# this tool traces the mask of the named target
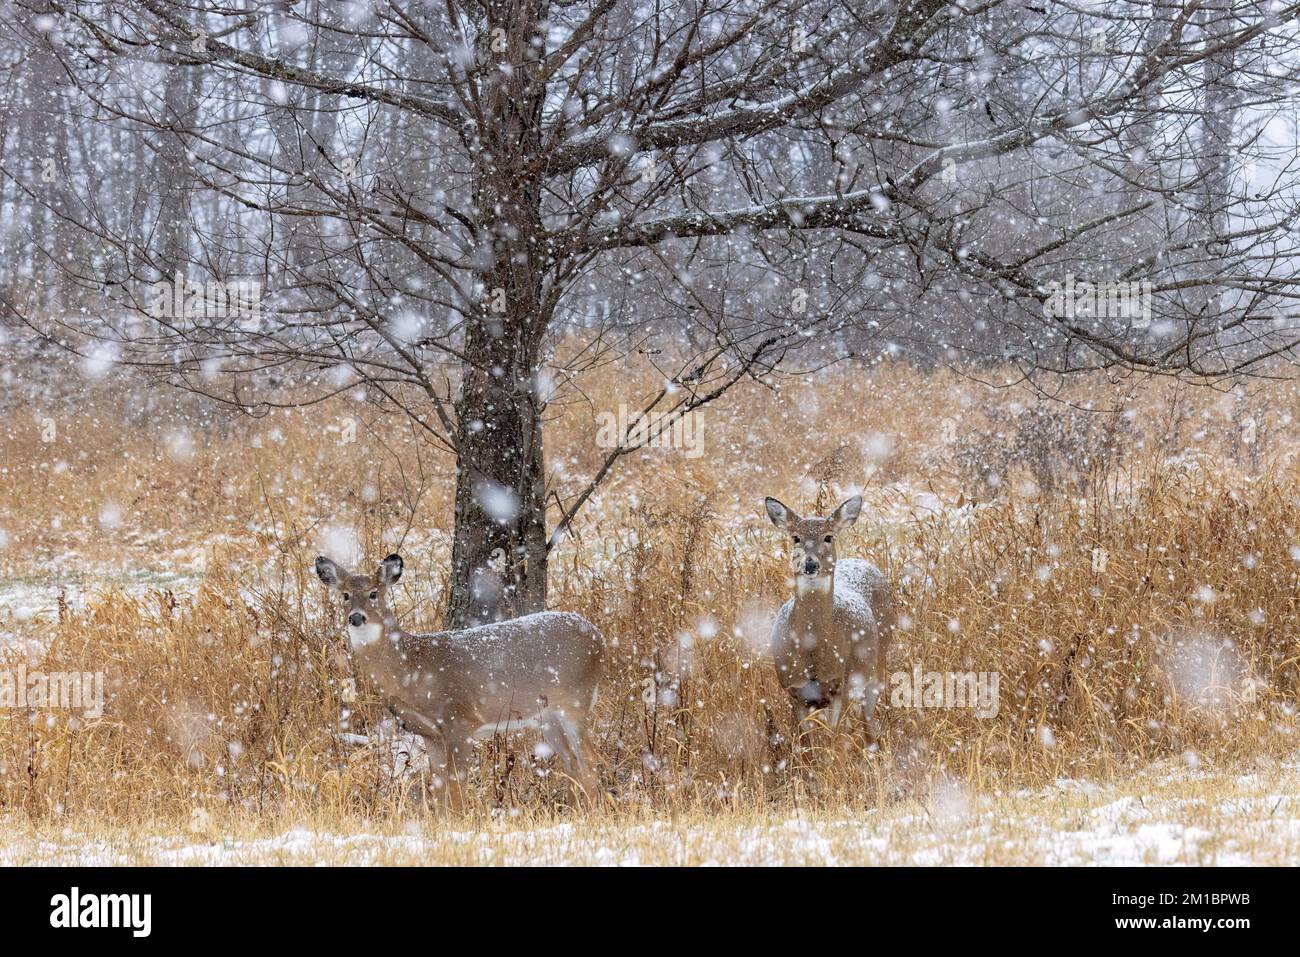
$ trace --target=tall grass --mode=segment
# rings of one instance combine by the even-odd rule
[[[1091,455],[1085,428],[1006,430],[1017,404],[1039,409],[1022,391],[987,391],[949,373],[898,369],[838,372],[776,391],[750,386],[708,414],[703,459],[651,452],[613,476],[552,565],[551,605],[582,612],[604,631],[612,659],[596,722],[604,800],[594,814],[876,806],[943,779],[987,792],[1068,777],[1108,778],[1161,757],[1214,765],[1295,752],[1299,652],[1295,637],[1300,501],[1287,386],[1271,385],[1272,405],[1153,382],[1123,393],[1124,454]],[[397,600],[407,628],[438,627],[448,549],[450,462],[417,450],[407,432],[363,425],[358,443],[341,443],[338,424],[365,412],[345,404],[201,431],[189,409],[148,429],[126,428],[111,407],[66,416],[64,437],[48,444],[20,421],[11,425],[3,563],[7,574],[56,577],[83,569],[193,562],[203,573],[195,594],[130,593],[114,585],[27,628],[36,643],[10,646],[3,667],[106,673],[109,701],[97,721],[68,712],[0,711],[0,809],[43,820],[75,818],[199,826],[211,815],[239,818],[391,818],[423,813],[428,794],[378,733],[385,716],[372,689],[355,683],[337,612],[308,567],[330,525],[351,530],[370,561],[401,545],[409,567]],[[839,552],[871,558],[894,576],[903,615],[888,670],[999,673],[998,714],[980,719],[968,708],[884,708],[882,742],[870,749],[858,729],[801,735],[764,650],[771,616],[788,595],[781,539],[758,513],[762,494],[777,494],[800,510],[826,509],[860,485],[869,505]],[[472,784],[470,814],[563,812],[566,792],[524,737],[487,742]],[[571,406],[550,425],[550,460],[558,478],[581,475],[596,461],[589,412]],[[1045,445],[1007,454],[996,478],[962,467],[962,450],[979,438]],[[1072,385],[1074,403],[1099,405],[1118,393],[1104,381]],[[613,373],[595,392],[612,408],[628,394]],[[1045,483],[1034,469],[1068,469],[1071,481]],[[1241,444],[1246,414],[1268,421]]]

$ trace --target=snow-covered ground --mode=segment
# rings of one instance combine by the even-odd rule
[[[140,596],[152,591],[171,590],[178,598],[194,592],[199,580],[193,568],[171,565],[164,568],[140,568],[121,572],[99,569],[93,571],[26,577],[0,577],[0,646],[27,639],[40,642],[42,625],[57,619],[60,597],[74,610],[82,608],[87,600],[107,590],[117,590],[132,596]]]
[[[756,813],[696,814],[685,820],[624,823],[608,815],[528,828],[506,819],[477,828],[444,825],[434,816],[410,822],[404,830],[344,832],[300,826],[272,835],[222,836],[198,810],[193,833],[182,836],[128,834],[16,833],[0,851],[0,865],[33,864],[93,865],[98,864],[211,865],[271,864],[706,865],[1154,865],[1297,864],[1300,856],[1300,765],[1289,764],[1233,775],[1186,769],[1150,769],[1118,785],[1104,787],[1067,780],[1045,790],[997,796],[966,795],[956,783],[936,787],[924,802],[909,801],[856,816],[843,814],[770,819]]]

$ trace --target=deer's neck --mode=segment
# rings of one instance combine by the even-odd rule
[[[360,627],[347,626],[350,648],[356,661],[369,671],[396,670],[400,665],[401,654],[399,647],[402,632],[391,613],[385,608],[378,619]]]
[[[825,631],[831,626],[834,603],[834,578],[833,573],[815,578],[799,577],[790,618],[791,627],[797,631],[816,633]]]

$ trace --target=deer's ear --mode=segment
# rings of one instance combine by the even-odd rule
[[[377,574],[378,580],[385,585],[391,585],[399,580],[403,571],[404,563],[400,555],[394,553],[389,555],[380,563]]]
[[[765,507],[768,517],[777,528],[784,530],[788,530],[791,522],[799,520],[798,516],[779,501],[768,496],[765,500]]]
[[[345,575],[340,567],[330,558],[323,556],[318,556],[315,561],[315,569],[318,576],[326,586],[339,588]]]
[[[855,495],[844,502],[836,509],[831,518],[835,531],[838,532],[851,525],[857,520],[860,514],[863,502],[861,495]]]

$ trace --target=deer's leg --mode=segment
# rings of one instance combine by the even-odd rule
[[[790,754],[793,767],[809,793],[815,795],[820,791],[817,777],[810,764],[806,763],[806,754],[815,747],[813,734],[818,725],[815,715],[829,704],[830,700],[823,692],[819,683],[815,679],[809,678],[801,683],[787,687],[797,728],[791,741]]]
[[[562,717],[556,709],[546,708],[538,714],[538,727],[546,744],[564,772],[572,777],[574,771],[575,759],[562,725]]]
[[[872,744],[878,741],[880,736],[880,725],[874,714],[877,700],[883,688],[883,683],[874,677],[866,683],[861,704],[861,715],[866,728],[869,739]]]
[[[453,806],[456,802],[456,797],[453,792],[457,790],[454,776],[451,772],[448,757],[448,750],[440,733],[427,736],[422,736],[426,752],[430,777],[429,785],[437,803],[443,807]]]
[[[472,729],[459,721],[443,726],[439,733],[425,738],[434,788],[440,802],[444,807],[460,809],[466,805],[464,784],[473,755]]]
[[[584,744],[577,720],[556,708],[545,708],[539,713],[538,724],[544,740],[555,756],[576,793],[585,793],[589,798],[595,795],[595,783],[583,757]]]
[[[854,665],[847,677],[851,703],[860,715],[866,730],[869,742],[875,744],[880,736],[880,727],[875,715],[877,701],[885,686],[883,640],[878,636],[876,641],[863,641],[854,646]]]
[[[595,800],[600,793],[599,780],[596,770],[596,754],[590,738],[588,715],[584,714],[567,716],[563,726],[576,759],[579,780],[589,800]]]
[[[895,628],[892,611],[878,634],[873,689],[870,700],[871,710],[866,715],[873,739],[879,739],[879,723],[874,714],[874,708],[877,700],[887,686],[887,658],[888,644]]]
[[[836,695],[831,698],[828,720],[829,727],[833,731],[837,730],[841,717],[843,701],[841,695]]]
[[[833,696],[825,691],[821,683],[811,677],[801,683],[786,688],[790,695],[796,719],[799,723],[801,731],[806,732],[812,729],[815,723],[810,720],[813,714],[833,704]]]

